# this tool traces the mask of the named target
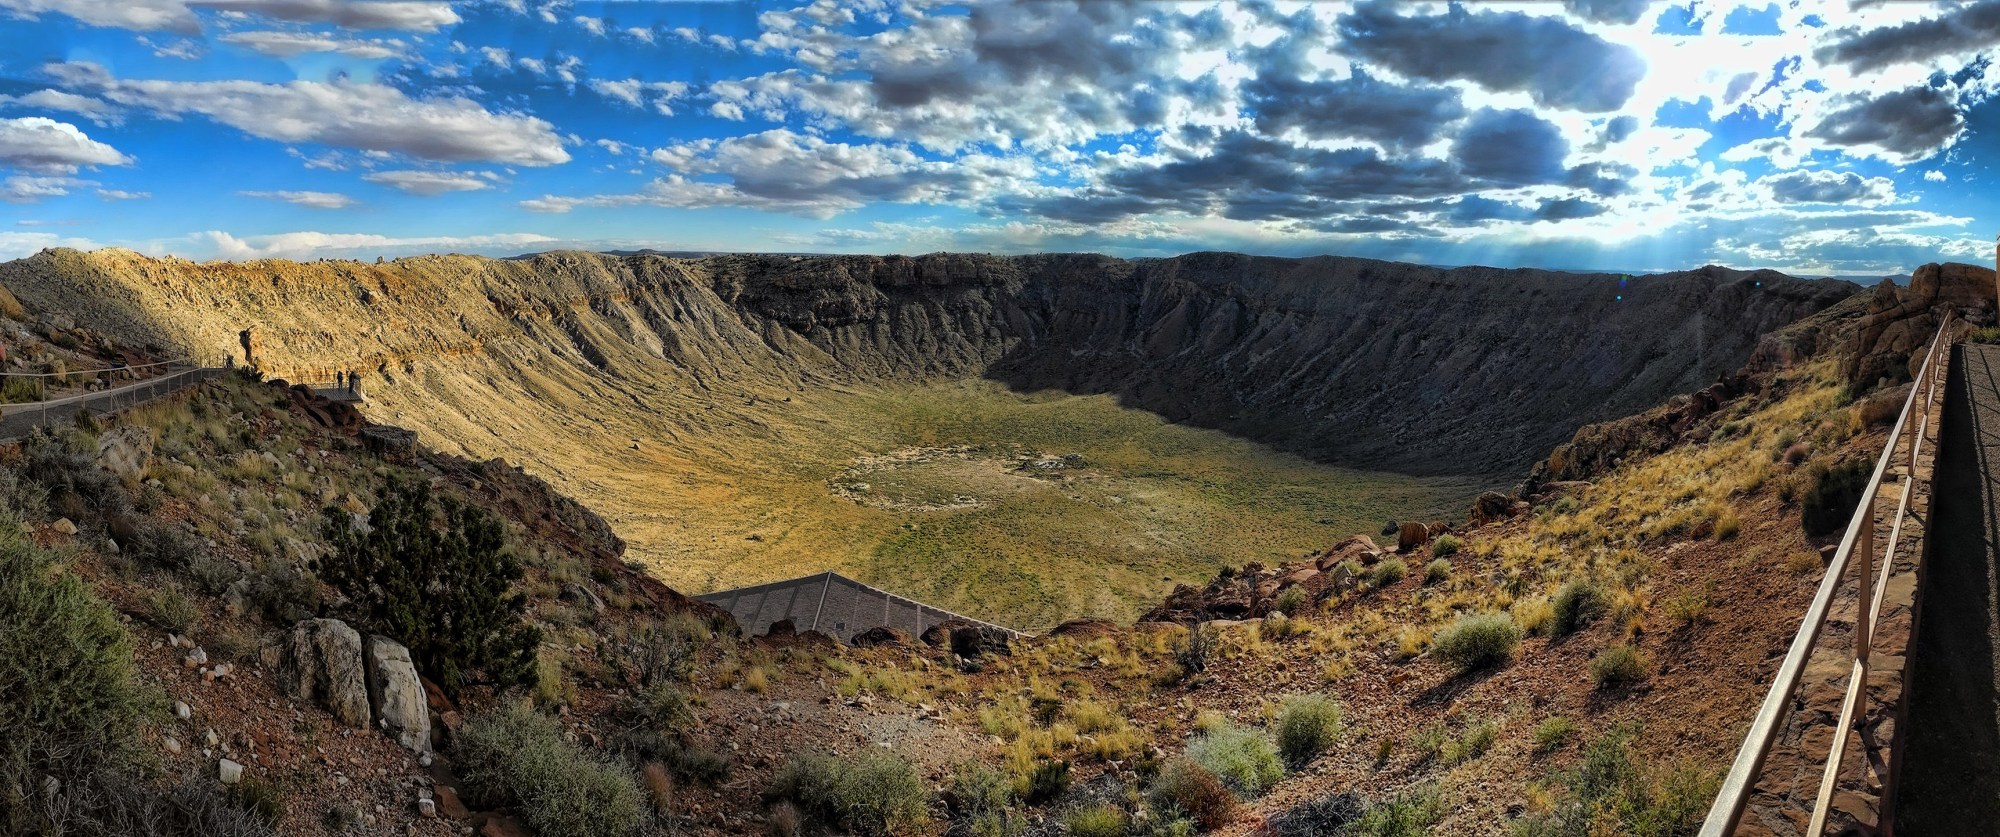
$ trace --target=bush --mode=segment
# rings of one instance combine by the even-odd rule
[[[13,833],[10,824],[22,822],[24,794],[36,792],[43,775],[63,777],[85,773],[99,764],[113,763],[129,744],[143,711],[133,674],[130,638],[109,607],[96,599],[76,574],[56,570],[50,556],[13,529],[0,531],[0,614],[5,614],[6,630],[0,630],[0,833]]]
[[[1466,615],[1432,637],[1432,653],[1441,660],[1456,667],[1463,673],[1501,664],[1508,660],[1521,638],[1520,628],[1505,614],[1491,612],[1474,615]]]
[[[1574,736],[1577,730],[1576,724],[1565,716],[1555,715],[1544,720],[1535,727],[1532,734],[1533,747],[1538,754],[1550,753],[1560,748]]]
[[[1226,825],[1234,815],[1237,799],[1217,775],[1185,757],[1168,761],[1155,778],[1149,797],[1153,807],[1164,812],[1176,813],[1191,818],[1203,831],[1211,831]]]
[[[1367,808],[1359,794],[1349,791],[1298,804],[1272,817],[1268,823],[1270,832],[1277,837],[1322,837],[1341,834],[1351,825],[1361,819]]]
[[[323,605],[323,597],[317,580],[311,575],[287,564],[278,564],[263,571],[249,575],[244,595],[245,599],[265,621],[278,626],[288,626],[317,614]]]
[[[7,824],[6,835],[31,835],[160,835],[164,837],[275,837],[271,815],[278,813],[274,787],[252,777],[226,794],[216,789],[212,772],[188,775],[174,784],[158,788],[146,779],[118,770],[104,770],[73,777],[52,797],[39,798],[28,819]]]
[[[711,636],[709,625],[694,614],[683,611],[674,613],[657,622],[648,622],[635,632],[620,658],[620,662],[629,662],[639,683],[644,686],[661,681],[686,681],[690,679],[699,660],[701,649]]]
[[[1802,525],[1809,536],[1820,536],[1832,533],[1845,528],[1856,513],[1872,471],[1870,464],[1861,460],[1851,460],[1832,467],[1815,469],[1810,477],[1812,483],[1802,500]]]
[[[910,833],[920,830],[928,821],[925,784],[913,766],[898,756],[874,750],[847,762],[826,755],[806,754],[796,756],[779,770],[764,793],[767,803],[789,802],[797,808],[804,819],[825,827],[837,827],[864,837]]]
[[[1442,749],[1441,755],[1446,762],[1452,764],[1461,763],[1479,757],[1489,750],[1497,741],[1499,733],[1499,722],[1488,719],[1471,724],[1457,739],[1446,744]]]
[[[1608,606],[1607,598],[1601,588],[1592,583],[1582,580],[1572,580],[1560,588],[1553,601],[1553,618],[1551,629],[1554,636],[1561,637],[1571,634],[1585,626],[1602,614]]]
[[[672,735],[682,734],[694,724],[695,717],[687,694],[674,684],[667,682],[660,682],[644,688],[634,695],[635,712],[644,724],[656,730]]]
[[[1035,805],[1044,804],[1061,797],[1068,789],[1070,781],[1070,762],[1059,759],[1050,759],[1037,763],[1027,777],[1026,785],[1020,794],[1026,804]]]
[[[965,825],[974,837],[1005,837],[1017,830],[1006,809],[1013,796],[1013,789],[1007,777],[999,771],[975,762],[969,762],[961,765],[955,770],[947,786],[945,801],[952,816]]]
[[[1218,640],[1217,629],[1204,622],[1193,626],[1175,649],[1175,660],[1185,675],[1194,675],[1204,672],[1213,653]]]
[[[1392,585],[1404,578],[1407,572],[1407,565],[1401,557],[1387,557],[1380,561],[1372,571],[1369,578],[1372,586],[1379,588]]]
[[[1258,731],[1226,723],[1219,728],[1197,735],[1186,748],[1188,757],[1219,778],[1232,790],[1245,797],[1253,797],[1262,793],[1282,778],[1285,772],[1273,743]]]
[[[601,837],[636,834],[644,816],[644,801],[629,769],[600,760],[565,740],[556,722],[517,703],[510,708],[467,718],[454,737],[455,766],[475,804],[488,808],[516,806],[529,826],[544,837]]]
[[[1441,535],[1432,542],[1432,554],[1437,557],[1445,557],[1458,553],[1463,547],[1463,541],[1454,535],[1448,533]]]
[[[148,594],[146,601],[146,614],[148,621],[168,632],[178,634],[185,633],[199,615],[199,611],[193,603],[174,586],[165,586]]]
[[[53,430],[45,427],[35,429],[24,442],[22,474],[45,494],[49,508],[53,513],[69,518],[80,527],[93,522],[126,518],[130,510],[129,497],[116,477],[96,465],[95,438],[80,430]]]
[[[1286,588],[1278,594],[1273,603],[1273,609],[1284,614],[1289,617],[1299,617],[1310,603],[1310,596],[1304,588],[1298,585],[1294,585]]]
[[[1440,583],[1449,579],[1452,567],[1450,560],[1439,558],[1433,560],[1426,565],[1425,571],[1424,584],[1429,585]]]
[[[1106,803],[1096,805],[1071,812],[1064,820],[1065,827],[1073,837],[1124,837],[1130,822],[1129,817],[1122,808]]]
[[[1645,678],[1647,674],[1647,664],[1642,654],[1630,645],[1620,644],[1609,647],[1595,657],[1590,665],[1590,675],[1599,688],[1610,688],[1632,684]]]
[[[1515,833],[1524,837],[1582,837],[1602,833],[1672,836],[1695,835],[1719,786],[1719,777],[1697,768],[1685,767],[1662,769],[1637,761],[1629,744],[1636,731],[1630,727],[1620,727],[1589,744],[1578,767],[1558,776],[1556,782],[1566,797],[1547,814],[1528,817],[1518,822]]]
[[[395,480],[388,486],[370,516],[367,532],[358,531],[345,511],[332,505],[325,509],[325,535],[335,554],[319,562],[320,576],[355,601],[371,630],[401,641],[409,649],[416,667],[453,695],[479,670],[501,685],[525,685],[533,683],[539,632],[522,621],[526,596],[508,590],[523,574],[518,560],[505,547],[500,525],[489,513],[451,497],[433,498],[428,482]]]
[[[1281,708],[1275,723],[1278,749],[1286,762],[1296,767],[1303,766],[1333,745],[1343,731],[1341,706],[1333,699],[1324,695],[1315,694],[1298,696],[1288,699]]]
[[[1422,788],[1408,793],[1401,793],[1372,805],[1345,835],[1353,837],[1424,837],[1432,833],[1431,829],[1448,811],[1440,793],[1434,788]]]

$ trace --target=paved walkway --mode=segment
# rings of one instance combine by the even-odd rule
[[[177,371],[100,392],[84,393],[43,402],[0,406],[0,440],[13,440],[26,437],[35,427],[70,422],[79,411],[87,410],[100,415],[123,410],[224,374],[222,368],[196,368]]]
[[[1897,834],[1911,837],[1942,835],[2000,835],[2000,665],[1996,665],[1996,648],[2000,648],[2000,522],[2000,346],[1963,345],[1955,348],[1945,395],[1943,430],[1936,467],[1936,487],[1915,647],[1912,652],[1908,730],[1897,794]]]

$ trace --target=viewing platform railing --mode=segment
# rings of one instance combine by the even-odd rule
[[[1783,729],[1783,723],[1836,597],[1848,583],[1851,565],[1858,600],[1848,686],[1836,722],[1806,837],[1823,835],[1851,729],[1865,712],[1869,659],[1883,596],[1902,536],[1923,442],[1937,408],[1938,373],[1946,355],[1946,335],[1954,319],[1948,314],[1940,325],[1842,539],[1781,665],[1699,832],[1702,837],[1728,837],[1734,833],[1748,805],[1768,754]],[[1909,471],[1904,478],[1885,550],[1876,552],[1875,512],[1878,496],[1906,431],[1915,431],[1909,445]],[[1877,555],[1884,556],[1878,575],[1875,566]]]

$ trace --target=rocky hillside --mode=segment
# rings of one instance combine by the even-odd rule
[[[1091,255],[870,257],[718,257],[696,260],[554,252],[515,262],[439,255],[372,265],[353,262],[202,264],[126,253],[53,250],[0,267],[0,282],[36,307],[74,309],[83,325],[209,354],[240,353],[239,331],[253,329],[260,364],[279,375],[325,377],[342,368],[393,378],[459,367],[524,377],[524,388],[609,389],[647,401],[662,386],[719,394],[738,386],[989,376],[1020,388],[1109,393],[1169,419],[1222,429],[1334,463],[1407,473],[1512,474],[1585,421],[1628,414],[1704,384],[1745,361],[1760,336],[1853,294],[1855,285],[1714,267],[1638,278],[1485,268],[1446,269],[1351,258],[1278,259],[1219,253],[1131,261]],[[441,421],[414,424],[470,448],[474,439]]]

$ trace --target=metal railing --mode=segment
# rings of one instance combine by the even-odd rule
[[[226,373],[228,369],[217,367],[199,367],[175,372],[105,391],[89,392],[31,403],[0,405],[0,441],[25,437],[36,427],[65,423],[74,419],[77,412],[87,410],[97,416],[119,412],[201,382],[216,378]]]
[[[1823,835],[1851,726],[1864,714],[1869,660],[1882,594],[1888,583],[1908,510],[1919,457],[1936,403],[1938,369],[1952,317],[1947,314],[1936,333],[1855,512],[1788,651],[1699,832],[1702,837],[1726,837],[1733,834],[1747,806],[1765,760],[1781,731],[1781,723],[1828,617],[1832,601],[1846,584],[1850,562],[1857,565],[1855,576],[1857,603],[1849,680],[1815,802],[1806,837]],[[1909,470],[1904,479],[1879,577],[1875,570],[1875,503],[1906,427],[1916,431],[1909,447]],[[1911,428],[1911,416],[1920,409],[1922,414]]]

